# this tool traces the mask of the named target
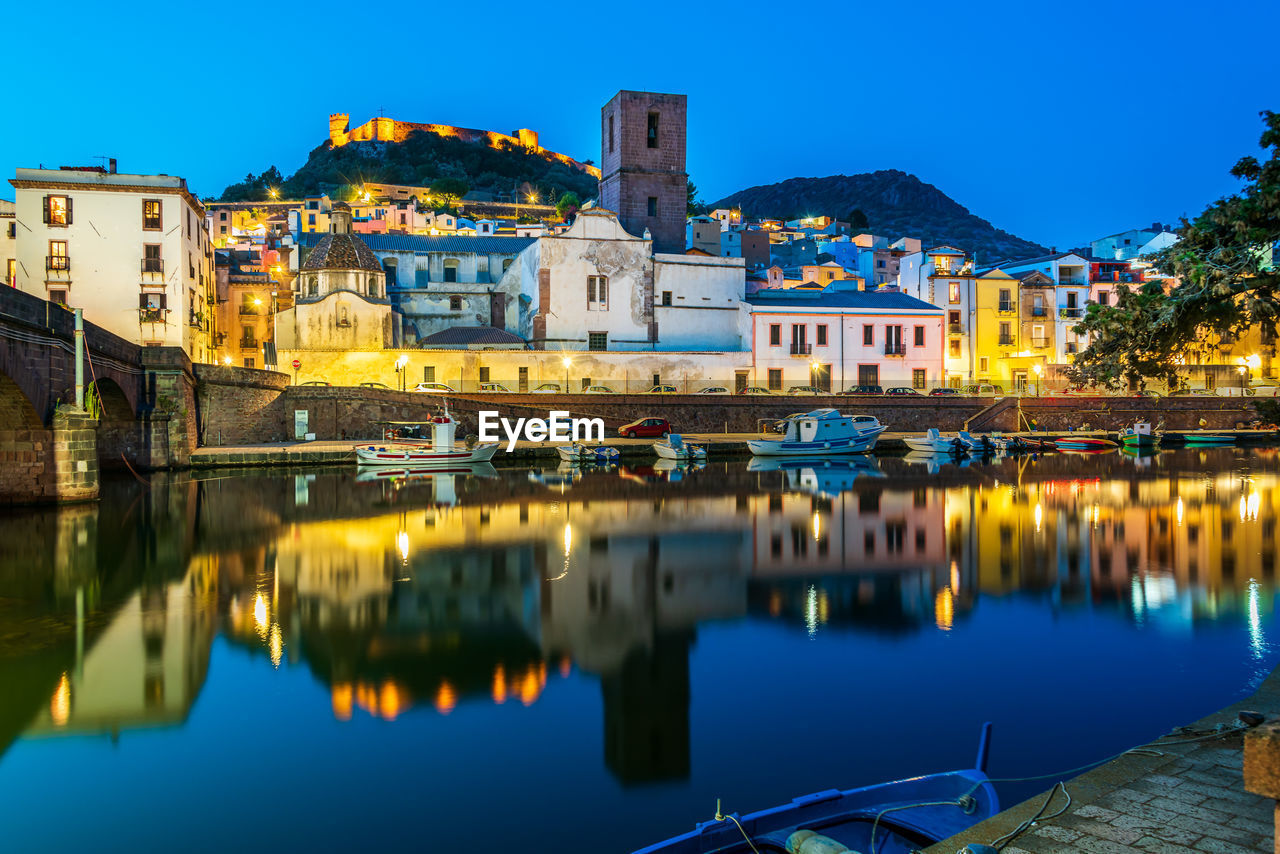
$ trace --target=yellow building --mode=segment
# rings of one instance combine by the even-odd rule
[[[1005,391],[1024,391],[1035,382],[1034,364],[1043,362],[1046,352],[1033,349],[1019,322],[1021,293],[1020,280],[997,268],[978,276],[975,285],[975,310],[971,346],[974,352],[975,382],[995,384]]]

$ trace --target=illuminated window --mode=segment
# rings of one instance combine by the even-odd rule
[[[949,283],[949,302],[953,304],[957,304],[961,302],[960,291],[960,283],[954,281]]]
[[[162,226],[161,201],[157,199],[144,199],[142,202],[143,230],[161,230]]]
[[[6,279],[5,280],[6,284],[12,287],[16,287],[16,259],[7,259]]]
[[[960,339],[954,339],[950,341],[949,353],[951,357],[956,358],[960,356]]]
[[[58,195],[44,196],[43,222],[47,224],[61,226],[66,226],[72,223],[72,206],[70,197]]]
[[[63,240],[50,240],[48,253],[46,270],[69,271],[69,259],[67,245],[67,241]]]

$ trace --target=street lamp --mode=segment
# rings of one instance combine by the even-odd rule
[[[1037,362],[1031,367],[1036,377],[1036,396],[1040,397],[1040,379],[1043,368],[1041,364]]]
[[[401,391],[406,391],[406,369],[409,357],[405,354],[401,354],[397,359],[395,363],[395,370],[398,376],[399,385]]]
[[[565,371],[565,383],[564,390],[566,394],[569,392],[569,370],[571,363],[571,359],[566,355],[562,360]]]

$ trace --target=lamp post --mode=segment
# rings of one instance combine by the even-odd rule
[[[571,364],[571,360],[569,357],[565,356],[562,361],[565,371],[565,379],[564,392],[569,394],[569,369]]]
[[[395,370],[398,376],[399,391],[406,391],[406,370],[408,359],[407,354],[401,354],[397,359],[395,363]]]
[[[1040,379],[1043,368],[1041,364],[1038,362],[1031,366],[1036,378],[1036,397],[1040,397]]]

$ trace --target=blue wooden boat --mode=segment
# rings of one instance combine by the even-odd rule
[[[908,854],[959,833],[999,812],[998,797],[986,774],[991,724],[984,724],[974,769],[946,772],[847,790],[832,789],[794,798],[790,803],[746,815],[721,815],[697,825],[693,831],[641,849],[633,854],[753,854],[781,854],[798,850],[840,851],[839,844],[854,852],[882,854]],[[811,841],[814,834],[834,841],[835,846]]]

